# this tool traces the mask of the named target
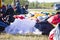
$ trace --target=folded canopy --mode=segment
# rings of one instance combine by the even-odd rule
[[[56,25],[56,24],[60,23],[60,15],[59,14],[55,14],[57,15],[51,16],[48,20],[48,22]]]

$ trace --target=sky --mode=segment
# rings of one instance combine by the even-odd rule
[[[60,0],[27,0],[30,2],[36,2],[37,1],[41,3],[42,2],[60,2]]]

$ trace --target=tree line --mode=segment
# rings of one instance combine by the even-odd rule
[[[54,3],[39,3],[38,1],[34,2],[30,2],[27,0],[20,0],[20,4],[23,5],[28,4],[30,9],[36,9],[37,7],[37,9],[41,8],[39,9],[44,8],[44,9],[47,8],[53,8]],[[6,5],[9,4],[13,3],[15,1],[13,0],[3,0],[3,1]]]

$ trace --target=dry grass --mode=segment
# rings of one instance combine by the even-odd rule
[[[39,12],[47,12],[51,14],[53,13],[51,12],[56,12],[56,10],[52,9],[29,9],[29,12],[36,12],[34,13]]]
[[[0,34],[0,40],[48,40],[48,36],[44,35],[16,35],[4,34]]]

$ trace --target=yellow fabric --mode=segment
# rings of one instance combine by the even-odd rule
[[[39,16],[44,16],[45,14],[34,13],[36,14],[32,17],[37,18]]]

